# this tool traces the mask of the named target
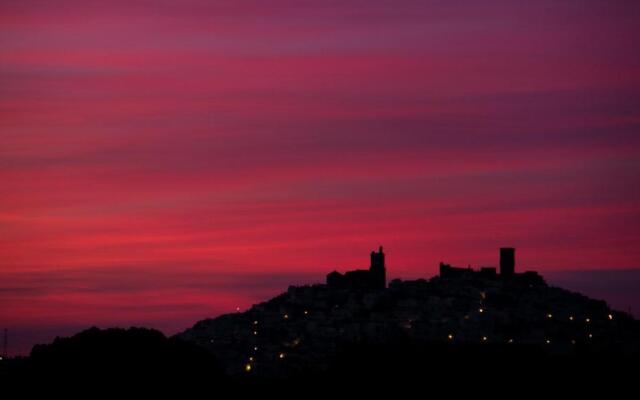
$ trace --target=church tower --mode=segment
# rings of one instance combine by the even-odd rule
[[[515,275],[515,248],[500,248],[500,275],[507,277]]]
[[[371,254],[370,274],[373,286],[376,288],[384,289],[386,286],[386,279],[385,256],[381,245],[378,252],[372,251]]]

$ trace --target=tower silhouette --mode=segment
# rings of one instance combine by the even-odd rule
[[[368,270],[356,270],[348,271],[344,274],[334,271],[328,274],[326,280],[328,286],[338,288],[369,289],[384,289],[386,286],[386,276],[385,257],[382,246],[380,246],[378,252],[372,250],[370,257],[370,266]]]
[[[515,273],[515,248],[509,248],[505,247],[500,249],[500,275],[505,276],[513,276]]]
[[[386,288],[386,279],[385,256],[381,245],[378,252],[372,251],[371,254],[370,272],[374,287],[382,288]]]

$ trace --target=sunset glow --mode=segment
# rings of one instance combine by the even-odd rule
[[[383,244],[390,278],[430,277],[442,260],[458,265],[497,265],[499,246],[517,247],[517,269],[534,268],[541,272],[640,268],[640,49],[637,3],[624,1],[536,2],[484,1],[250,1],[21,1],[0,4],[0,326],[9,328],[13,353],[28,353],[31,344],[87,326],[148,325],[172,334],[202,318],[245,308],[294,284],[321,282],[328,271],[368,266],[368,252]]]

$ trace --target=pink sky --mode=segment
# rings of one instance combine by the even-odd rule
[[[390,277],[410,278],[435,274],[439,260],[464,265],[496,265],[498,246],[518,247],[518,267],[549,272],[640,268],[640,28],[640,4],[632,1],[519,2],[505,1],[204,1],[21,1],[0,4],[0,326],[25,335],[17,352],[26,352],[31,342],[91,325],[146,324],[172,333],[201,318],[244,307],[295,284],[321,281],[328,270],[366,266],[368,252],[382,243],[387,250]]]

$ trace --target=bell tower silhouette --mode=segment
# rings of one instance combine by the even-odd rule
[[[381,245],[378,252],[372,251],[371,254],[371,261],[369,269],[372,281],[374,287],[379,288],[386,288],[386,279],[385,256]]]
[[[500,275],[505,276],[513,276],[515,273],[515,248],[505,247],[500,248]]]

